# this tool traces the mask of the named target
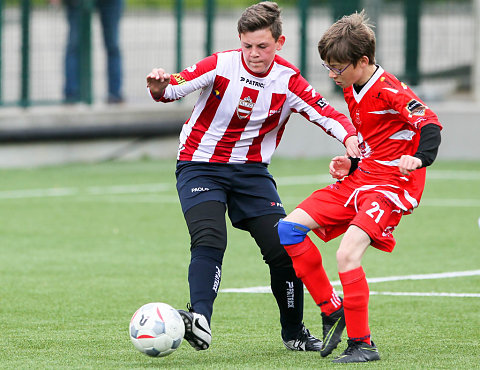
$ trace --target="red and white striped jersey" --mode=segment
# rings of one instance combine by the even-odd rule
[[[404,210],[410,210],[418,206],[424,187],[426,169],[422,168],[413,172],[408,176],[403,176],[397,168],[401,155],[414,155],[418,147],[421,128],[427,124],[435,124],[441,126],[435,113],[418,98],[409,87],[379,67],[364,87],[357,93],[352,85],[344,90],[344,97],[349,109],[352,121],[357,130],[362,157],[358,167],[368,180],[363,181],[367,190],[376,187]]]
[[[347,137],[355,134],[355,129],[346,116],[336,111],[328,103],[301,75],[297,68],[277,55],[267,73],[260,75],[249,70],[243,60],[241,49],[237,49],[213,54],[179,73],[171,75],[170,83],[159,101],[166,102],[177,100],[196,90],[202,90],[189,119],[183,126],[180,136],[180,144],[177,159],[187,161],[230,163],[239,163],[258,162],[268,164],[281,139],[286,124],[292,112],[297,112],[343,143]]]

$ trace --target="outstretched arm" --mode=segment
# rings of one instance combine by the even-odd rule
[[[155,68],[146,76],[147,86],[150,90],[152,97],[157,100],[163,97],[165,89],[169,85],[170,81],[170,74],[166,73],[163,69],[159,68]]]

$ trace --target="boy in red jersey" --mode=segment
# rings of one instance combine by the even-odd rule
[[[361,263],[361,259],[369,245],[390,253],[396,245],[392,233],[403,215],[409,213],[418,206],[424,186],[426,167],[434,161],[438,150],[441,126],[435,114],[403,83],[375,63],[375,35],[363,11],[342,18],[330,27],[319,42],[318,47],[323,64],[336,84],[342,88],[352,121],[357,130],[361,155],[360,160],[345,156],[333,158],[330,164],[330,173],[338,182],[315,192],[279,223],[278,230],[281,242],[292,259],[295,270],[323,312],[331,312],[326,326],[324,321],[324,341],[321,353],[325,357],[337,347],[346,324],[348,339],[348,346],[341,356],[334,359],[334,363],[366,362],[380,359],[377,348],[371,340],[368,319],[369,289]],[[344,233],[336,255],[340,280],[344,291],[343,307],[336,310],[337,298],[322,265],[321,253],[306,234],[311,230],[326,242]]]
[[[346,116],[336,111],[301,75],[297,68],[276,54],[284,45],[279,7],[274,2],[261,2],[246,9],[237,23],[241,49],[220,52],[208,57],[179,73],[170,75],[160,68],[153,69],[147,77],[147,85],[155,101],[170,102],[197,90],[202,90],[191,116],[182,128],[176,173],[179,198],[191,238],[191,257],[188,274],[191,308],[187,311],[179,310],[185,324],[185,339],[197,350],[207,350],[211,342],[210,326],[214,302],[220,284],[223,258],[227,244],[226,211],[234,227],[248,231],[255,240],[270,270],[271,288],[280,311],[281,334],[284,345],[290,350],[305,351],[320,351],[323,343],[308,332],[303,323],[303,284],[295,274],[290,257],[280,243],[276,225],[285,214],[274,180],[267,168],[274,151],[279,143],[290,115],[296,111],[345,145],[349,155],[360,156],[355,129]]]

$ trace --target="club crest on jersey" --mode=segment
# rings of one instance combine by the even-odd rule
[[[237,114],[238,118],[243,119],[247,118],[251,113],[255,104],[249,96],[248,96],[243,99],[240,99],[238,105],[237,110]]]
[[[355,112],[355,122],[357,126],[361,126],[362,122],[361,123],[360,111],[358,108]]]

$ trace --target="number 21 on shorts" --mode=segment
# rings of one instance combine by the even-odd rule
[[[384,213],[384,210],[381,209],[379,203],[377,202],[372,202],[371,204],[373,207],[367,210],[366,213],[368,215],[375,220],[376,223],[380,223],[379,222]]]

